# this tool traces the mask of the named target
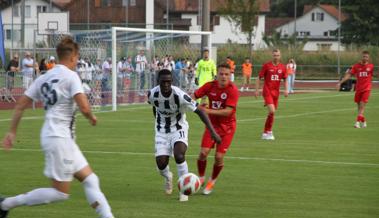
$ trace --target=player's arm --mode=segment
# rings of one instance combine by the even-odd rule
[[[227,107],[223,109],[219,109],[217,110],[209,108],[203,106],[199,106],[201,107],[201,111],[202,109],[206,114],[210,115],[221,116],[225,116],[225,117],[230,115],[231,114],[232,114],[234,108],[229,106],[227,106]]]
[[[345,76],[338,82],[336,86],[338,91],[339,89],[340,91],[341,84],[342,84],[348,80],[352,77],[351,71],[349,69],[347,72],[346,70]]]
[[[203,110],[198,107],[194,112],[198,115],[201,120],[206,126],[211,133],[211,136],[214,141],[218,144],[221,143],[221,138],[216,132],[208,117]]]
[[[94,116],[91,110],[91,108],[86,95],[83,93],[79,93],[74,96],[74,99],[78,106],[80,110],[84,117],[88,119],[91,125],[95,126],[97,122],[97,120],[96,116]]]
[[[14,112],[11,123],[10,128],[8,132],[3,139],[3,146],[5,150],[7,150],[11,149],[14,143],[16,137],[17,129],[18,126],[23,114],[24,110],[31,104],[33,100],[27,96],[24,95],[18,100],[14,110]]]

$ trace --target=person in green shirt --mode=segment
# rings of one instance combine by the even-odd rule
[[[209,50],[205,49],[203,52],[203,59],[202,59],[197,63],[196,78],[198,82],[198,86],[199,88],[208,82],[214,80],[214,78],[217,73],[216,66],[213,60],[209,59]]]

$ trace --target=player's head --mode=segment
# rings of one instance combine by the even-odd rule
[[[362,62],[364,63],[368,63],[369,61],[369,57],[370,59],[369,55],[370,55],[368,51],[363,51],[362,54]]]
[[[203,52],[203,57],[204,59],[208,59],[209,57],[209,50],[208,49],[204,49]]]
[[[223,63],[219,65],[218,66],[217,80],[220,86],[223,87],[227,86],[230,82],[231,70],[229,64],[225,63]]]
[[[250,63],[250,58],[246,57],[245,59],[245,63]]]
[[[79,56],[79,45],[74,41],[72,37],[68,36],[69,37],[64,37],[57,46],[56,48],[56,52],[60,62],[64,65],[73,70],[75,69]]]
[[[273,61],[275,62],[279,62],[281,58],[281,54],[279,49],[274,49],[272,52]]]
[[[167,95],[171,94],[171,90],[172,80],[172,74],[170,70],[166,69],[163,69],[158,72],[158,83],[160,86],[161,91],[163,95],[167,94]]]

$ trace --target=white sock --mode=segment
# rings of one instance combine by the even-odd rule
[[[59,201],[67,200],[69,197],[69,195],[65,193],[59,191],[54,188],[40,188],[31,191],[25,194],[21,194],[16,196],[7,198],[2,202],[1,207],[4,210],[9,210],[16,207],[26,205],[31,206],[35,205],[46,204]]]
[[[161,175],[167,179],[169,179],[170,172],[169,165],[167,165],[165,169],[162,170],[158,169],[160,173],[160,175]]]
[[[182,162],[184,163],[178,164],[177,163],[177,167],[178,175],[179,177],[187,173],[188,173],[188,166],[186,161]]]
[[[96,174],[94,173],[93,173],[87,177],[82,183],[87,199],[87,200],[91,206],[92,207],[97,211],[95,212],[101,216],[101,218],[113,218],[113,213],[112,215],[111,209],[104,195],[100,189],[99,180]]]

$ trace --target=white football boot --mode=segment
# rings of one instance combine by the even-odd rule
[[[354,125],[354,128],[361,128],[360,123],[358,120]]]
[[[180,202],[184,202],[188,201],[189,197],[188,199],[188,196],[181,193],[179,193],[179,200]]]
[[[362,122],[361,124],[361,128],[367,128],[367,123],[366,122]]]

